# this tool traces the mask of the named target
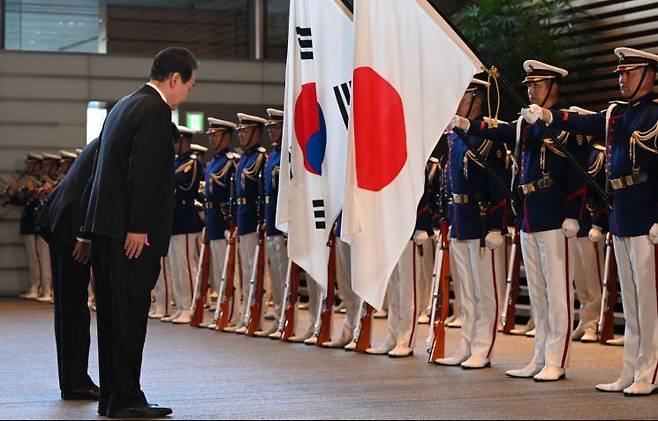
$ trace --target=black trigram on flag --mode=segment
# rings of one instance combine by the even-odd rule
[[[296,30],[298,41],[300,48],[300,54],[301,60],[313,60],[313,49],[311,29],[310,27],[303,28],[301,27],[296,27]]]
[[[349,117],[349,108],[351,97],[352,81],[350,81],[333,87],[334,92],[338,107],[339,107],[346,129],[348,127]]]
[[[326,229],[326,221],[324,205],[324,200],[313,200],[312,203],[314,212],[314,216],[315,224],[316,229]]]

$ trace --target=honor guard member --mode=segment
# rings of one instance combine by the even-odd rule
[[[598,390],[608,392],[623,392],[628,395],[645,395],[655,392],[658,369],[657,283],[658,277],[656,261],[658,257],[658,101],[654,89],[655,76],[658,66],[658,55],[624,47],[614,49],[619,61],[616,71],[622,96],[627,102],[615,102],[605,111],[589,116],[581,116],[571,113],[532,107],[525,112],[526,118],[531,119],[540,118],[552,127],[606,139],[606,187],[612,198],[612,209],[609,220],[621,285],[625,321],[625,341],[621,376],[614,383],[597,385]]]
[[[60,160],[59,171],[57,179],[58,183],[65,177],[73,163],[78,156],[76,152],[61,150],[60,153]]]
[[[586,190],[582,175],[574,165],[564,156],[539,124],[529,124],[521,118],[513,124],[501,124],[496,128],[491,128],[483,121],[472,121],[456,116],[452,122],[472,135],[507,143],[509,149],[514,149],[516,159],[520,167],[518,182],[523,198],[520,220],[521,233],[520,238],[531,306],[536,327],[534,357],[524,368],[506,371],[507,375],[512,377],[533,378],[537,381],[556,381],[564,378],[568,361],[573,323],[573,242],[569,240],[575,237],[579,229],[578,221],[582,215]],[[523,64],[527,75],[523,82],[527,86],[529,99],[531,103],[557,110],[561,80],[569,74],[566,70],[534,60],[528,60]],[[569,150],[577,144],[569,132],[552,130],[553,134]]]
[[[585,210],[579,223],[580,228],[575,241],[574,276],[575,292],[580,304],[579,313],[579,322],[572,335],[572,339],[587,343],[598,341],[597,327],[600,313],[604,272],[604,238],[600,228],[596,228],[593,236],[589,235],[601,214],[606,215],[607,204],[602,202],[598,194],[590,188],[586,197]],[[603,188],[606,179],[603,170],[605,162],[605,147],[601,140],[577,134],[575,139],[587,149],[588,159],[588,172],[597,182]],[[592,115],[596,112],[573,106],[569,108],[569,112],[585,115]],[[599,222],[598,227],[604,226]]]
[[[255,251],[258,241],[258,235],[257,231],[258,225],[259,183],[264,181],[262,177],[267,156],[266,151],[260,144],[267,120],[263,118],[238,112],[239,125],[237,128],[240,144],[244,152],[241,155],[235,177],[235,190],[237,198],[237,216],[239,243],[239,251],[241,259],[242,280],[243,284],[240,295],[235,294],[236,305],[241,295],[241,316],[246,315],[247,298],[248,289],[255,256]],[[237,333],[245,333],[247,329],[246,325],[248,321],[243,319],[242,324],[228,328],[227,331],[233,331]]]
[[[417,209],[417,218],[414,233],[404,250],[401,257],[390,278],[386,293],[388,297],[388,313],[387,317],[388,331],[383,346],[367,348],[366,353],[380,355],[386,354],[393,358],[407,357],[413,355],[417,334],[418,302],[417,304],[418,276],[420,272],[421,259],[417,247],[434,234],[426,196],[422,196]]]
[[[268,108],[267,111],[269,118],[265,126],[272,143],[264,169],[265,214],[266,232],[266,255],[270,269],[271,285],[271,297],[273,305],[275,320],[279,320],[281,315],[284,290],[286,280],[288,259],[286,241],[282,232],[275,228],[281,153],[281,142],[284,112],[278,109]],[[259,336],[275,335],[277,328],[277,323],[273,323],[269,328],[255,334]]]
[[[504,178],[506,151],[504,145],[476,135],[470,135],[464,140],[454,133],[448,137],[449,151],[446,172],[446,191],[451,201],[450,218],[451,233],[450,252],[455,265],[451,266],[460,282],[462,297],[462,317],[461,340],[458,348],[451,357],[436,359],[437,364],[455,366],[472,369],[489,367],[497,330],[500,309],[498,280],[505,276],[504,263],[498,256],[504,256],[504,240],[503,235],[506,225],[507,198],[503,189],[485,169],[485,165],[498,176],[501,182]],[[495,122],[482,116],[481,107],[490,84],[474,78],[458,106],[458,115],[470,119],[476,124],[484,123],[495,127]],[[475,150],[484,161],[479,160],[468,146]]]
[[[195,201],[199,200],[199,185],[204,176],[205,167],[200,154],[205,148],[191,144],[195,132],[184,126],[177,126],[180,135],[174,147],[177,156],[175,162],[175,204],[172,233],[168,255],[169,262],[172,278],[173,293],[177,308],[177,312],[172,316],[160,319],[164,321],[179,324],[186,324],[191,322],[191,309],[193,292],[199,258],[198,242],[203,226]]]
[[[43,283],[42,278],[39,248],[34,223],[36,216],[36,201],[34,198],[34,192],[41,183],[37,178],[43,161],[43,156],[36,153],[28,153],[26,161],[26,173],[11,183],[7,193],[9,204],[22,208],[19,224],[19,234],[23,239],[26,251],[27,260],[30,283],[28,291],[20,296],[22,298],[35,300],[39,298],[39,291]]]
[[[33,214],[33,225],[43,205],[57,185],[56,179],[60,160],[60,156],[50,153],[42,153],[43,159],[39,179],[42,183],[38,188],[34,190],[34,195],[30,203],[31,211]],[[54,302],[52,288],[52,273],[50,252],[48,244],[43,236],[39,235],[39,231],[35,226],[34,228],[37,235],[38,261],[39,259],[41,278],[41,286],[40,295],[37,300],[43,302]]]
[[[239,157],[236,153],[230,151],[229,147],[233,132],[238,126],[234,123],[209,116],[207,133],[210,151],[215,155],[207,167],[205,177],[205,216],[206,234],[211,250],[212,285],[215,290],[219,290],[221,278],[224,269],[224,265],[227,248],[227,240],[230,234],[229,208],[232,178],[234,177]],[[230,318],[229,324],[234,325],[240,322],[239,306],[233,306],[234,310]],[[215,329],[216,323],[220,315],[220,307],[217,306],[213,321],[207,328]],[[235,297],[240,297],[240,282],[235,282]]]

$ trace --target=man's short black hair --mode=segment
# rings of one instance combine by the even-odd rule
[[[197,69],[198,61],[191,51],[185,48],[177,47],[169,47],[158,52],[153,61],[150,78],[161,82],[166,80],[172,74],[178,72],[181,76],[183,83],[188,82],[192,76],[193,71]]]

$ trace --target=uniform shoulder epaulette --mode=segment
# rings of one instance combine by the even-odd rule
[[[226,153],[226,157],[230,159],[238,160],[240,158],[240,154],[239,154],[236,152],[230,151]]]
[[[593,144],[593,148],[599,151],[605,152],[606,151],[606,147],[603,145],[597,144]]]
[[[610,106],[611,105],[613,104],[620,105],[626,105],[629,103],[625,101],[616,100],[612,100],[614,101],[609,101]]]
[[[199,157],[195,154],[191,154],[190,156],[190,160],[195,160]]]
[[[261,146],[257,148],[258,152],[263,153],[261,154],[265,154],[267,151],[267,149]]]
[[[433,156],[429,158],[429,161],[433,163],[439,163],[439,159]]]

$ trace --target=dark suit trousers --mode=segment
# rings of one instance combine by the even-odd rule
[[[150,251],[148,247],[143,251],[139,258],[130,260],[125,255],[122,242],[102,236],[92,236],[92,262],[96,299],[98,332],[101,399],[107,401],[109,409],[115,410],[147,402],[140,385],[142,358],[147,328],[148,313],[150,305],[150,293],[157,280],[160,269],[160,258]]]
[[[65,392],[78,388],[90,387],[93,383],[88,374],[88,362],[90,343],[90,313],[87,306],[88,294],[87,289],[90,277],[90,264],[82,265],[74,261],[72,257],[73,247],[66,244],[55,238],[49,238],[52,270],[55,320],[55,334],[56,340],[59,381],[60,389]]]

